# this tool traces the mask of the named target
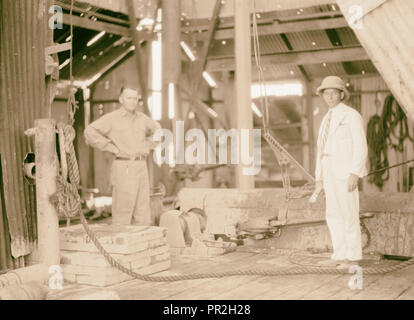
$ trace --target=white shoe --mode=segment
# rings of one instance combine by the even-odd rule
[[[342,262],[338,267],[338,268],[343,269],[348,269],[352,267],[353,266],[359,266],[359,260],[351,261],[353,260],[346,260]]]

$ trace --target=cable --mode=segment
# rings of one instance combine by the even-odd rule
[[[71,44],[69,52],[69,74],[70,80],[69,91],[69,95],[67,103],[68,114],[69,118],[69,124],[72,125],[74,124],[74,119],[75,113],[78,107],[76,102],[75,95],[75,94],[72,89],[73,89],[73,30],[72,13],[74,5],[74,0],[71,0],[70,15],[69,17],[70,31]]]

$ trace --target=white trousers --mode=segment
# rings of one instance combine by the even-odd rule
[[[348,180],[335,178],[333,174],[325,167],[323,170],[323,184],[326,197],[326,219],[330,234],[333,246],[333,255],[330,257],[335,260],[342,260],[346,259],[354,261],[362,259],[362,254],[361,233],[359,215],[359,197],[358,188],[349,193],[347,189]]]
[[[140,225],[150,225],[151,221],[150,198],[150,188],[148,172],[146,161],[113,160],[111,178],[112,188],[112,224],[125,225],[131,224]]]

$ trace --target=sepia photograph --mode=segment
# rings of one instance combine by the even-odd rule
[[[133,300],[158,319],[230,317],[261,318],[282,300],[340,301],[345,300],[414,300],[414,0],[0,0],[0,300]]]

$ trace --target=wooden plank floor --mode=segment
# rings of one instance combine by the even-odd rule
[[[382,275],[371,276],[367,275],[363,276],[363,289],[350,289],[348,283],[352,275],[329,275],[325,274],[317,275],[299,275],[270,277],[266,276],[238,276],[170,282],[149,282],[134,280],[111,286],[106,288],[116,291],[122,299],[134,299],[145,300],[150,299],[165,300],[177,300],[186,299],[191,300],[230,299],[252,300],[257,299],[261,300],[306,299],[355,299],[359,300],[372,299],[414,299],[414,265],[402,270]],[[244,249],[243,250],[217,257],[210,258],[190,257],[173,257],[171,269],[156,275],[186,274],[195,272],[200,273],[215,271],[223,271],[244,268],[268,269],[286,267],[297,267],[286,254],[266,252]]]

